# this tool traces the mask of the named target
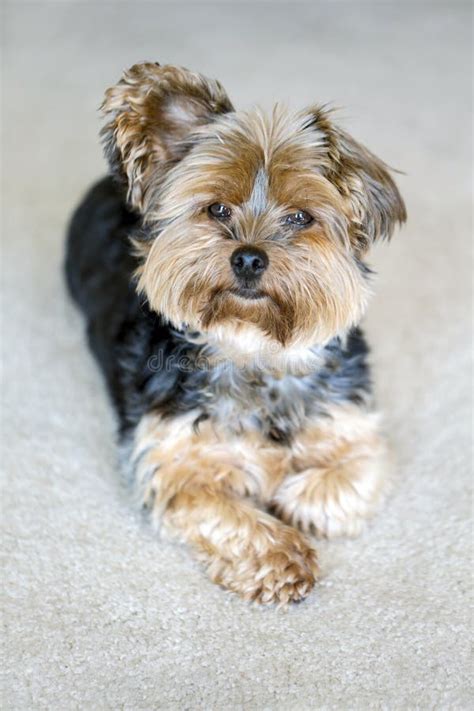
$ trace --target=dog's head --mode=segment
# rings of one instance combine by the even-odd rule
[[[385,164],[333,123],[330,110],[315,106],[295,114],[276,107],[269,116],[260,111],[236,112],[220,84],[181,68],[147,63],[133,66],[116,85],[107,91],[103,108],[109,120],[103,131],[107,155],[114,171],[125,179],[129,204],[142,214],[150,239],[143,243],[139,288],[145,292],[151,306],[179,327],[186,323],[191,329],[247,344],[249,350],[270,342],[283,349],[324,343],[359,321],[368,297],[367,270],[362,260],[375,240],[390,237],[396,223],[405,221],[405,206]]]

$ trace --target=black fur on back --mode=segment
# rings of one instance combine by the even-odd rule
[[[209,416],[209,388],[216,375],[199,365],[204,346],[189,341],[184,334],[172,328],[160,315],[150,311],[145,298],[136,293],[133,274],[137,264],[131,248],[130,235],[140,229],[140,219],[126,207],[122,188],[109,176],[92,186],[73,215],[68,232],[65,268],[70,293],[85,315],[90,346],[102,368],[119,418],[120,431],[123,436],[136,425],[142,415],[156,409],[166,416],[195,409],[200,412],[198,419]],[[304,377],[304,411],[324,410],[325,403],[340,401],[362,402],[370,390],[366,343],[360,328],[354,328],[344,343],[337,338],[326,346],[321,368]],[[291,437],[292,418],[283,405],[275,405],[275,413],[268,412],[260,426],[273,439],[284,441]],[[264,379],[256,388],[267,388]]]

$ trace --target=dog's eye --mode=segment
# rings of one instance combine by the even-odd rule
[[[215,203],[210,205],[208,209],[209,214],[216,219],[224,221],[230,218],[231,214],[231,209],[225,205],[221,203]]]
[[[299,210],[295,212],[287,215],[283,219],[283,223],[288,225],[297,226],[305,226],[313,222],[313,217],[309,213]]]

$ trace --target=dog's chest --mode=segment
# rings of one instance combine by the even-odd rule
[[[223,426],[237,433],[252,430],[258,430],[274,441],[285,443],[291,438],[292,433],[301,428],[311,411],[312,393],[310,377],[285,376],[280,378],[260,373],[252,373],[231,367],[225,367],[214,372],[210,377],[207,388],[208,401],[206,408],[206,414]]]

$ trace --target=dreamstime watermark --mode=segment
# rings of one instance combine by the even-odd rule
[[[154,373],[165,372],[176,372],[189,373],[219,371],[246,371],[250,370],[254,373],[259,372],[269,374],[283,370],[293,375],[303,375],[321,368],[321,352],[311,350],[300,357],[290,358],[278,349],[269,349],[249,355],[236,354],[236,358],[230,358],[214,352],[211,356],[204,353],[189,355],[185,353],[177,354],[167,354],[162,349],[147,359],[148,370]]]
[[[211,358],[201,354],[196,357],[191,357],[183,354],[179,355],[174,354],[166,355],[162,350],[148,359],[147,364],[148,369],[153,372],[162,372],[160,371],[171,372],[177,370],[182,372],[209,371],[227,364],[232,365],[232,361],[227,359]]]

